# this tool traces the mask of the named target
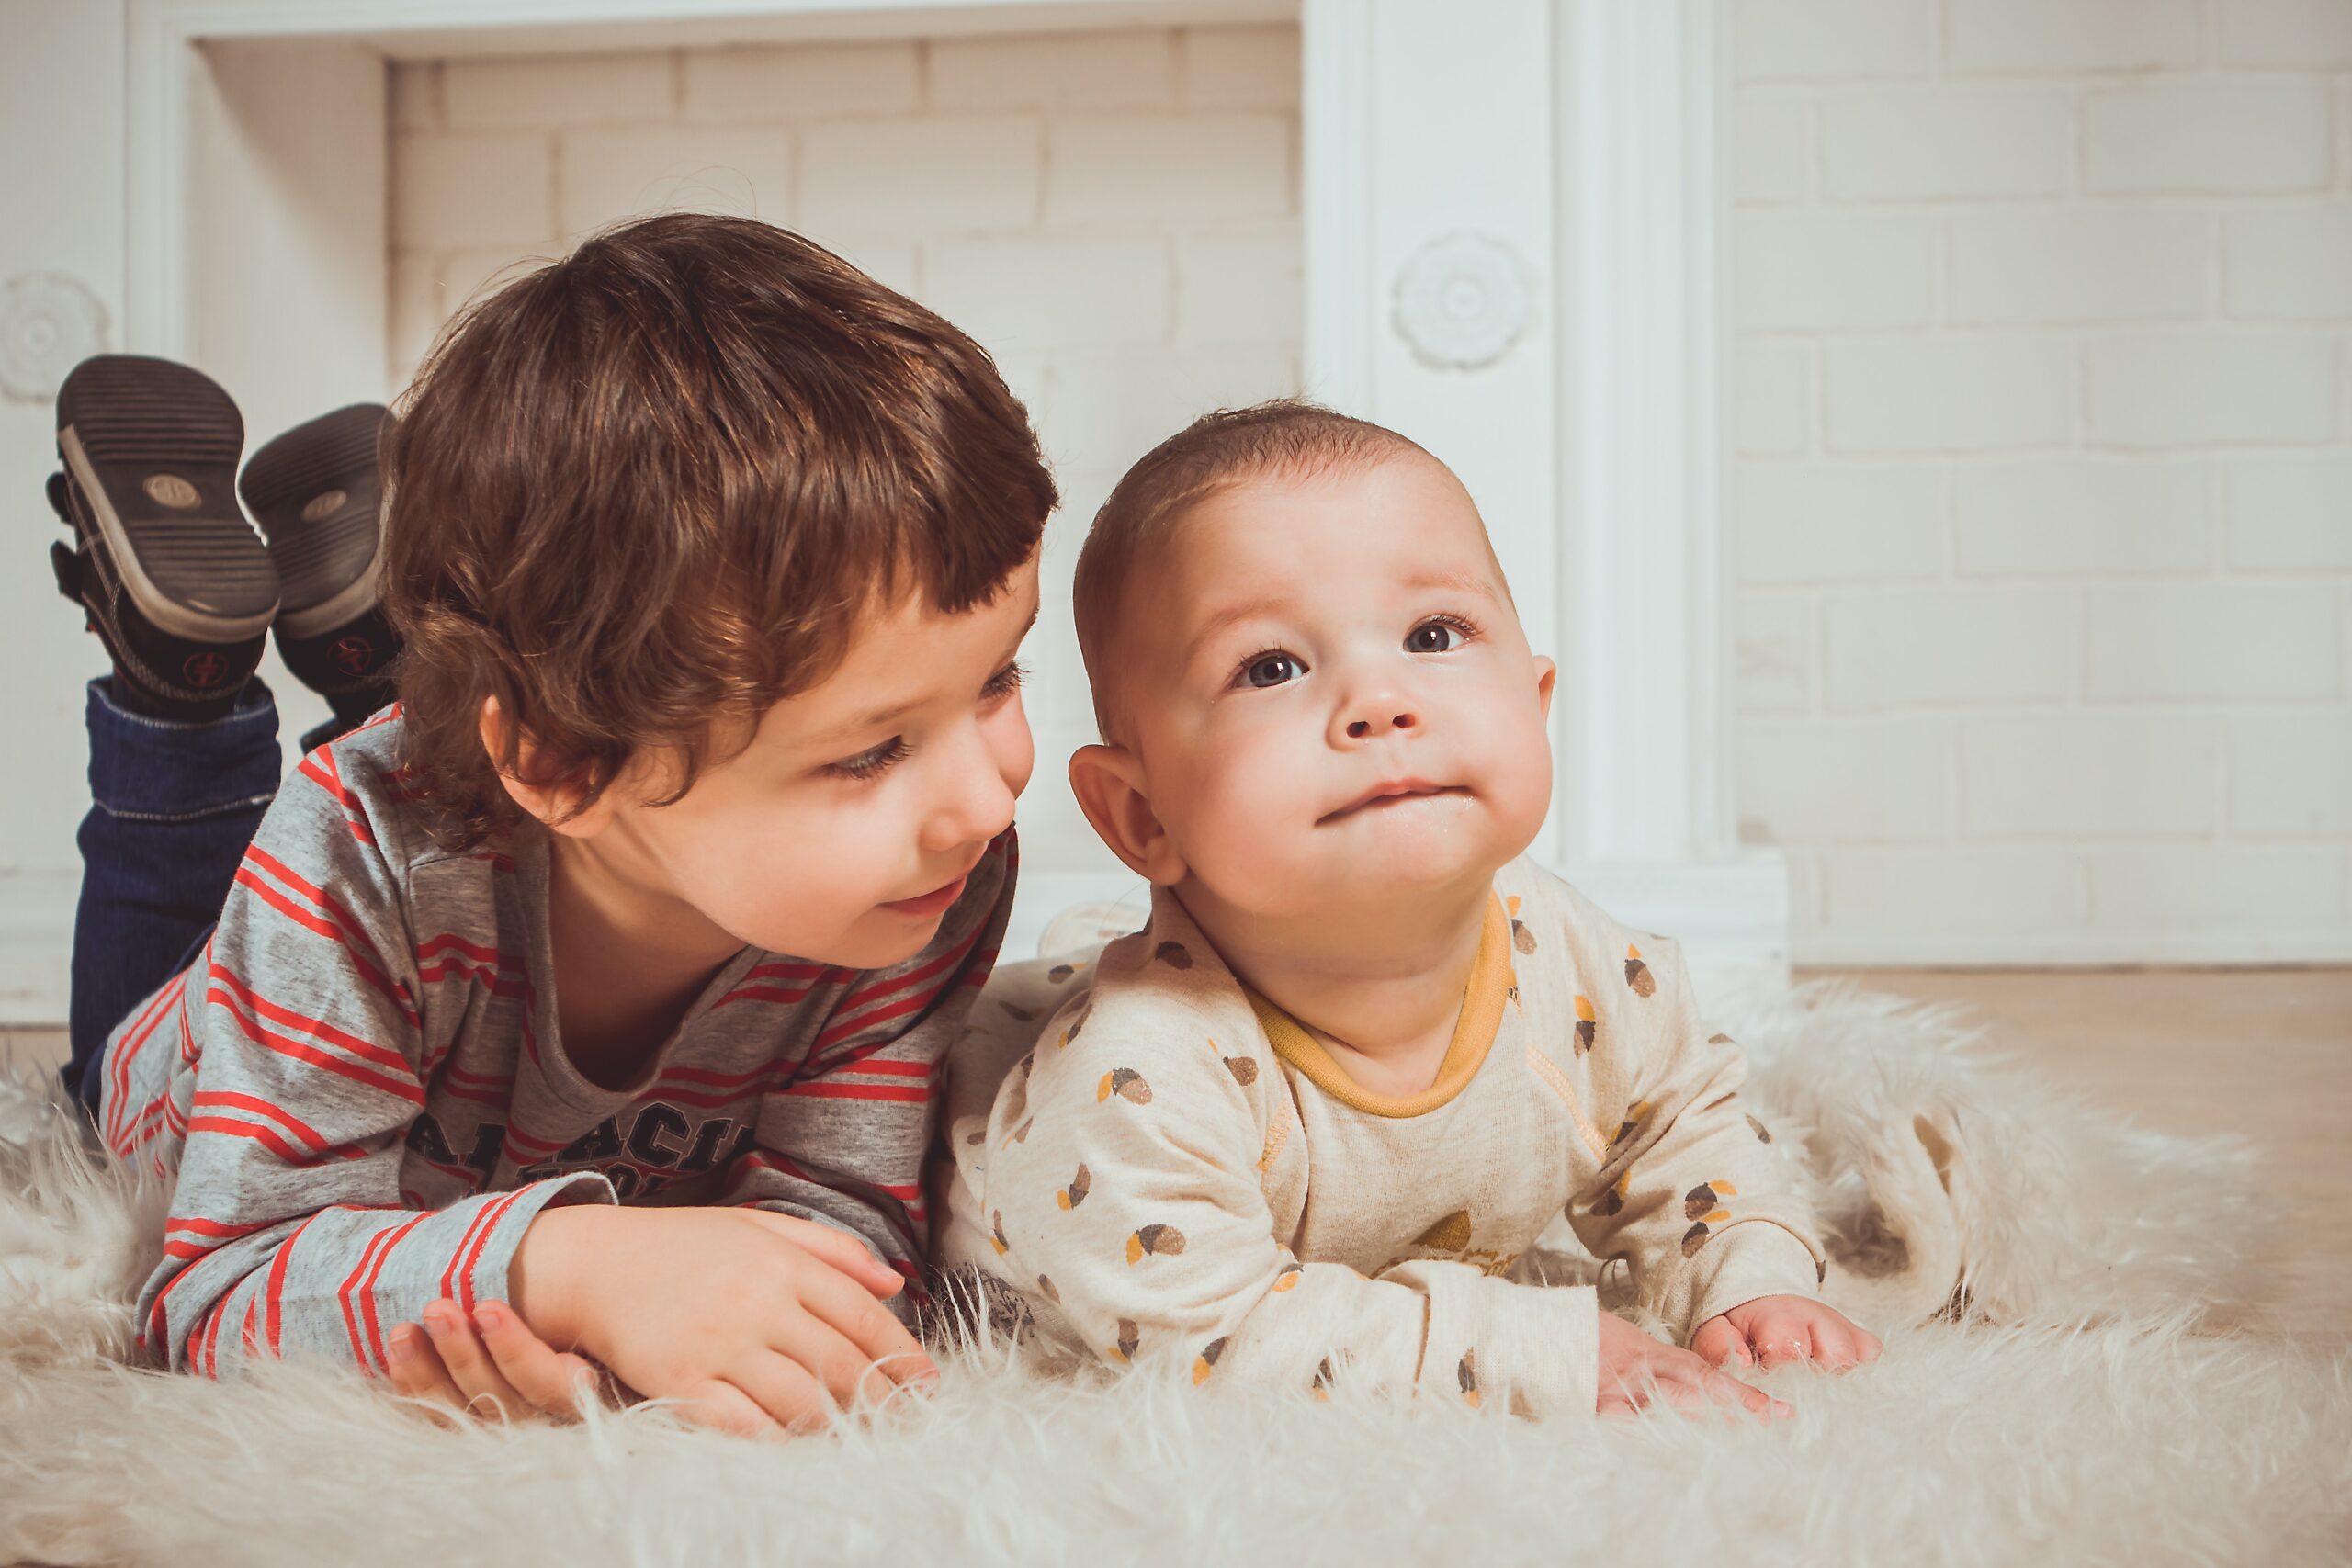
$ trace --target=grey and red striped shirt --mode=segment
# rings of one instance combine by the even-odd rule
[[[119,1025],[107,1045],[100,1124],[110,1147],[173,1180],[164,1252],[137,1304],[140,1346],[152,1361],[218,1377],[278,1355],[344,1359],[380,1374],[388,1333],[436,1299],[503,1299],[510,1259],[528,1223],[548,1203],[752,1204],[831,1224],[855,1234],[918,1287],[929,1223],[921,1184],[942,1059],[993,963],[1012,902],[1017,849],[1010,829],[994,842],[928,947],[900,965],[864,972],[747,948],[709,981],[635,1084],[611,1090],[585,1079],[560,1050],[551,977],[546,834],[533,831],[458,853],[438,849],[413,816],[397,707],[304,759],[265,815],[207,947]]]

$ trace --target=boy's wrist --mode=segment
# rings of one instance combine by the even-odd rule
[[[508,1303],[533,1332],[553,1348],[565,1351],[577,1344],[585,1330],[583,1309],[589,1293],[582,1287],[590,1259],[597,1250],[596,1238],[619,1209],[605,1204],[556,1204],[543,1209],[529,1223],[508,1264]]]

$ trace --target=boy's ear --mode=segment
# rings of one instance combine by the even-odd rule
[[[1557,671],[1556,663],[1549,657],[1536,656],[1533,661],[1539,670],[1538,694],[1541,712],[1547,720],[1555,684]]]
[[[1069,758],[1069,773],[1073,791],[1086,817],[1105,844],[1132,870],[1159,886],[1181,882],[1187,870],[1151,807],[1140,761],[1125,748],[1091,743],[1081,748]]]
[[[498,767],[513,726],[495,695],[484,697],[480,722],[481,739],[503,787],[521,808],[556,832],[577,838],[592,838],[612,820],[611,790],[605,791],[583,809],[579,808],[581,792],[575,782],[566,776],[545,781],[545,758],[527,731],[520,733],[514,773]]]

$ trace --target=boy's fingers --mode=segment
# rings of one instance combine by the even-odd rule
[[[387,1342],[387,1357],[392,1386],[404,1396],[435,1400],[462,1410],[467,1401],[451,1378],[423,1326],[407,1323],[395,1327]]]
[[[525,1403],[545,1414],[560,1416],[577,1416],[582,1403],[593,1399],[593,1393],[582,1388],[582,1379],[594,1380],[586,1362],[577,1356],[557,1353],[527,1325],[507,1303],[485,1302],[476,1307],[472,1319],[494,1367]]]
[[[727,1379],[769,1417],[774,1425],[794,1434],[823,1429],[830,1419],[834,1404],[824,1387],[806,1369],[783,1354],[772,1352],[754,1356],[729,1372]]]
[[[464,1406],[476,1414],[492,1414],[480,1408],[483,1401],[495,1404],[497,1414],[509,1418],[522,1415],[530,1405],[496,1369],[477,1334],[451,1301],[435,1302],[424,1314],[425,1328],[451,1379],[460,1392]]]
[[[877,1259],[863,1242],[842,1231],[805,1219],[753,1209],[741,1212],[764,1228],[844,1273],[875,1294],[886,1297],[897,1294],[905,1282],[898,1272]]]
[[[786,1330],[775,1348],[814,1376],[842,1409],[854,1409],[862,1402],[881,1403],[897,1386],[873,1360],[821,1318],[801,1314]]]
[[[765,1438],[780,1435],[779,1424],[741,1389],[724,1380],[711,1379],[681,1395],[674,1407],[683,1417],[694,1423],[746,1437]]]
[[[802,1303],[813,1315],[830,1325],[870,1361],[880,1364],[889,1380],[900,1384],[922,1383],[937,1380],[936,1367],[902,1324],[873,1296],[857,1289],[854,1283],[837,1275],[812,1277],[803,1288]]]

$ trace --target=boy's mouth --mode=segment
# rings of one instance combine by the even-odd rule
[[[1467,787],[1456,785],[1443,785],[1417,778],[1386,781],[1367,791],[1345,806],[1319,818],[1317,825],[1323,826],[1369,809],[1378,808],[1411,800],[1469,794]]]
[[[954,905],[964,890],[968,877],[967,873],[932,891],[908,899],[887,902],[881,905],[882,908],[909,916],[925,918],[942,913]]]

